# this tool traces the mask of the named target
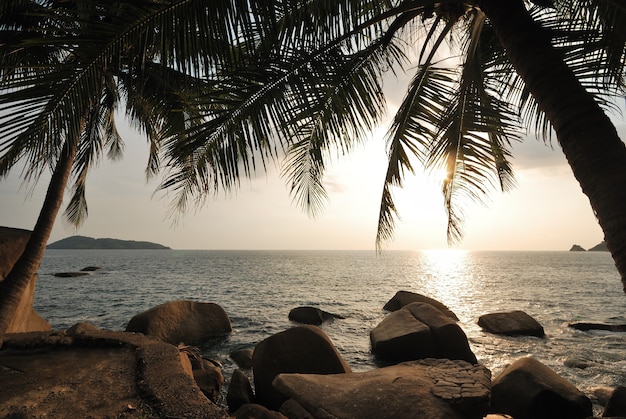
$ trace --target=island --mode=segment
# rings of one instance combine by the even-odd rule
[[[83,236],[71,236],[48,245],[46,249],[147,249],[170,250],[170,248],[160,244],[144,241],[122,240],[107,238],[99,238],[99,239]]]
[[[602,241],[602,242],[587,250],[586,250],[582,247],[576,244],[573,245],[570,249],[570,251],[608,251],[608,249],[605,241]]]

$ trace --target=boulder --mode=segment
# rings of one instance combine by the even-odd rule
[[[523,335],[528,336],[545,337],[544,328],[532,317],[523,311],[517,310],[515,311],[491,313],[480,316],[478,320],[478,325],[486,331],[491,333],[512,336],[516,336]]]
[[[476,363],[477,359],[471,350],[466,335],[456,322],[431,305],[426,303],[417,302],[408,304],[401,309],[388,314],[370,333],[372,350],[379,359],[392,362],[400,362],[428,358],[439,358],[463,360],[472,363]]]
[[[466,335],[457,323],[430,304],[422,303],[411,303],[403,308],[409,311],[416,319],[428,326],[434,339],[435,345],[434,357],[458,360],[463,360],[473,364],[477,363],[476,357],[470,348],[468,340]]]
[[[291,310],[288,315],[289,320],[300,323],[304,324],[321,325],[324,321],[332,320],[336,318],[340,319],[344,319],[344,317],[324,311],[318,308],[314,307],[303,306],[301,307],[297,307]]]
[[[291,328],[271,336],[258,343],[254,351],[253,360],[253,371],[257,402],[273,410],[278,410],[287,397],[272,387],[272,380],[280,373],[335,374],[350,372],[350,368],[341,357],[330,340],[322,330],[315,326],[306,325]]]
[[[602,417],[626,417],[626,387],[622,386],[618,386],[612,393],[603,412]]]
[[[215,337],[222,336],[232,331],[230,320],[227,314],[219,305],[212,303],[205,303],[182,300],[162,304],[134,316],[129,322],[126,328],[126,332],[138,332],[161,340],[176,345],[182,342],[189,344],[199,343]]]
[[[412,361],[364,372],[330,375],[308,374],[291,374],[285,373],[278,375],[274,381],[274,386],[295,401],[314,417],[354,419],[367,418],[427,418],[432,419],[483,418],[488,408],[491,378],[488,370],[484,366],[470,364],[463,361],[439,360],[430,359],[418,361]]]
[[[581,322],[572,323],[568,324],[568,327],[583,331],[596,330],[601,330],[615,332],[626,332],[626,324],[615,324],[597,323]]]
[[[235,350],[229,354],[230,358],[236,363],[239,368],[248,369],[252,368],[252,359],[254,350],[250,348],[245,348],[243,349]]]
[[[228,390],[226,399],[228,408],[230,412],[235,412],[242,406],[246,404],[254,403],[255,399],[254,394],[249,379],[239,368],[233,371]]]
[[[388,314],[370,333],[370,339],[373,353],[380,359],[393,362],[400,362],[430,357],[434,353],[435,343],[429,327],[415,318],[408,310],[401,309]]]
[[[50,331],[51,327],[49,323],[40,316],[33,308],[34,297],[37,273],[29,279],[28,284],[22,294],[16,311],[5,333],[13,333],[45,331]],[[0,281],[5,279],[23,252],[30,237],[31,232],[27,230],[5,227],[0,227]]]
[[[54,273],[54,276],[57,277],[67,278],[85,276],[90,275],[89,272],[85,271],[81,271],[77,272],[62,272]]]
[[[396,311],[409,304],[415,302],[420,302],[430,304],[455,321],[459,320],[457,316],[446,306],[442,303],[429,297],[416,293],[405,291],[399,291],[384,305],[383,309],[389,311]]]
[[[225,381],[222,372],[221,367],[206,359],[202,359],[199,367],[192,368],[193,376],[198,386],[204,395],[210,400],[215,403],[219,401],[220,390]]]
[[[258,404],[245,404],[234,413],[234,419],[287,419],[284,415],[278,412],[270,410],[263,406]]]
[[[97,266],[88,266],[81,269],[81,271],[87,272],[91,272],[96,271],[101,269],[101,267]]]
[[[509,414],[516,419],[550,419],[560,417],[571,419],[582,419],[592,415],[592,405],[590,400],[572,384],[557,374],[552,370],[534,358],[527,357],[519,359],[510,365],[493,381],[491,397],[492,411]]]

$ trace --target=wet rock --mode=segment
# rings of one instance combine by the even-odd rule
[[[257,402],[271,409],[277,410],[288,398],[272,387],[272,382],[277,374],[286,372],[312,374],[334,374],[350,372],[350,368],[341,357],[331,341],[319,327],[306,325],[291,328],[271,336],[260,342],[255,348],[253,358],[253,371]]]
[[[459,320],[457,316],[446,306],[442,303],[429,297],[416,293],[405,291],[399,291],[384,305],[383,309],[389,311],[396,311],[409,304],[415,302],[420,302],[430,304],[455,321]]]
[[[545,337],[544,328],[532,317],[526,313],[520,310],[514,310],[516,311],[491,313],[480,316],[477,324],[486,331],[491,333],[512,336],[519,336],[521,335],[528,336]]]
[[[493,381],[491,395],[492,411],[509,414],[516,419],[551,419],[555,418],[582,419],[592,415],[592,405],[590,400],[572,384],[538,361],[533,358],[528,357],[519,359],[510,365]]]
[[[80,272],[62,272],[54,273],[54,276],[57,277],[69,278],[70,277],[76,277],[85,276],[89,275],[89,272],[82,272],[78,271]]]
[[[180,300],[162,304],[134,316],[129,322],[126,328],[126,332],[138,332],[161,340],[176,345],[182,342],[189,344],[199,343],[215,337],[223,336],[232,331],[230,320],[227,314],[219,305],[212,303],[205,303],[190,301]]]
[[[564,365],[567,367],[572,368],[584,369],[588,368],[594,364],[590,361],[585,359],[579,358],[568,358],[564,361]]]
[[[203,359],[199,368],[192,368],[193,376],[198,386],[204,395],[210,400],[215,403],[219,401],[220,390],[225,381],[220,367],[209,360]]]
[[[363,372],[329,375],[284,373],[277,376],[274,382],[275,387],[302,406],[312,417],[363,418],[427,418],[432,419],[483,418],[488,408],[491,378],[488,370],[484,366],[470,364],[464,361],[439,360],[430,359],[426,360],[405,362],[397,365]]]
[[[84,272],[91,272],[96,271],[101,269],[101,267],[95,266],[87,266],[80,270]]]
[[[233,372],[228,389],[227,396],[227,405],[230,412],[236,412],[241,406],[255,402],[254,394],[248,377],[240,370],[236,368]]]
[[[568,327],[578,330],[584,331],[595,330],[602,330],[614,332],[626,332],[626,324],[617,324],[595,323],[581,322],[572,323],[568,324]]]
[[[254,350],[250,348],[244,348],[246,349],[241,349],[233,351],[229,355],[232,360],[241,368],[248,369],[252,368],[252,359]]]
[[[318,308],[314,307],[303,306],[301,307],[297,307],[291,310],[288,315],[289,320],[303,324],[320,325],[324,322],[335,319],[344,319],[344,317],[324,311]]]

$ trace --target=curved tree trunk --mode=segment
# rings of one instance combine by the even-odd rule
[[[57,215],[62,203],[65,190],[76,155],[76,146],[66,141],[59,160],[53,172],[42,207],[30,238],[22,254],[13,267],[11,271],[4,280],[0,282],[0,336],[7,330],[19,305],[23,294],[28,287],[30,279],[38,270],[45,251],[46,245],[53,228]]]
[[[552,47],[549,33],[532,20],[521,0],[479,0],[479,5],[491,22],[501,43],[506,49],[508,57],[554,128],[559,142],[570,166],[583,191],[589,199],[593,210],[605,235],[606,244],[613,257],[626,293],[626,147],[619,137],[614,125],[588,92],[582,87],[557,50]]]

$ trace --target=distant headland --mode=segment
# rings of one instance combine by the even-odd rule
[[[46,249],[161,249],[166,250],[171,248],[160,244],[144,241],[122,240],[107,238],[102,238],[98,239],[84,236],[72,236],[67,238],[57,241],[48,245]]]
[[[608,249],[605,241],[602,241],[602,242],[591,248],[587,250],[586,250],[582,247],[576,244],[573,245],[570,249],[570,251],[608,251]]]

